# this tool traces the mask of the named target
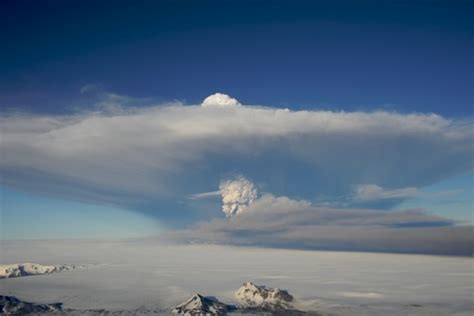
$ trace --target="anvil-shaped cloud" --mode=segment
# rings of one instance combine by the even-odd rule
[[[358,188],[358,200],[366,198],[399,201],[419,188],[473,169],[472,146],[474,139],[474,125],[471,119],[449,119],[432,113],[356,112],[339,112],[312,110],[294,111],[272,107],[243,105],[236,100],[223,94],[211,95],[202,104],[186,105],[179,102],[160,104],[104,93],[96,103],[96,110],[65,115],[15,114],[3,115],[0,120],[2,153],[0,160],[1,184],[23,190],[44,192],[67,198],[91,201],[95,203],[111,203],[136,209],[145,203],[153,204],[158,217],[162,209],[158,204],[162,201],[176,201],[194,193],[216,190],[216,184],[228,173],[241,173],[249,176],[266,191],[278,195],[303,198],[312,202],[320,196],[336,200],[340,197],[354,196],[354,187],[361,184],[373,185]]]

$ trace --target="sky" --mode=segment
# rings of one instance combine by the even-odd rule
[[[260,245],[269,241],[260,235],[269,221],[287,234],[271,247],[314,247],[347,249],[347,242],[368,227],[375,230],[357,249],[390,251],[388,244],[373,244],[382,235],[388,240],[408,230],[414,244],[429,229],[432,236],[442,236],[466,253],[472,222],[473,171],[472,69],[473,4],[469,1],[271,1],[210,1],[194,2],[176,1],[110,2],[79,1],[2,1],[0,8],[0,31],[3,48],[0,52],[1,204],[1,239],[131,237],[164,234],[173,239]],[[403,239],[394,251],[444,252],[434,247],[408,249]],[[304,224],[295,218],[303,219],[315,226],[302,236],[291,235]],[[276,211],[259,220],[267,207]],[[238,235],[243,230],[251,231],[249,238]],[[346,239],[333,232],[342,228]]]

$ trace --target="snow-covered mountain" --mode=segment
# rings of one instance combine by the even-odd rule
[[[44,265],[32,263],[20,263],[18,264],[0,265],[0,279],[5,278],[19,277],[26,276],[34,275],[55,273],[63,271],[75,269],[77,267],[74,265]]]
[[[175,307],[172,311],[175,314],[189,316],[222,316],[233,311],[243,313],[242,315],[299,315],[307,314],[298,310],[293,305],[294,298],[285,290],[277,288],[269,288],[265,286],[260,286],[256,285],[251,282],[245,282],[236,293],[236,297],[238,301],[238,307],[220,302],[215,297],[205,297],[196,293],[191,298]]]
[[[258,286],[250,282],[245,282],[236,293],[236,297],[239,303],[239,307],[244,308],[255,308],[272,311],[285,310],[290,310],[294,308],[292,303],[294,300],[293,296],[286,291],[278,288],[269,288],[265,286]]]
[[[57,312],[62,310],[62,303],[46,304],[38,304],[22,301],[14,297],[10,296],[6,296],[0,295],[0,314],[5,315],[22,315],[34,313],[42,313]]]
[[[175,315],[194,316],[222,316],[227,314],[227,312],[232,311],[236,307],[219,302],[216,298],[212,297],[205,297],[197,293],[189,299],[183,303],[175,307],[172,311]]]

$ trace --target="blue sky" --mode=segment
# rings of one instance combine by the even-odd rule
[[[1,166],[2,239],[29,238],[81,238],[146,236],[222,217],[220,194],[207,194],[219,190],[219,183],[242,175],[257,187],[259,198],[268,194],[285,198],[318,207],[379,209],[383,212],[398,212],[414,208],[444,219],[425,219],[431,223],[472,224],[472,85],[472,1],[299,1],[295,2],[225,1],[183,2],[179,1],[110,2],[78,1],[3,1],[0,5],[0,31],[4,47],[0,52],[0,106],[2,116],[5,158]],[[200,107],[203,98],[217,92],[227,93],[243,105],[227,110]],[[203,193],[206,198],[191,198]],[[275,111],[288,108],[290,113]]]
[[[158,234],[162,230],[158,222],[138,213],[105,206],[81,203],[59,199],[54,199],[34,194],[29,194],[5,188],[1,190],[2,208],[1,226],[2,239],[23,239],[80,238],[127,238]]]
[[[472,114],[472,16],[472,1],[336,1],[258,2],[202,1],[198,3],[175,1],[146,1],[136,4],[119,1],[112,3],[91,1],[2,1],[1,16],[2,48],[0,62],[0,99],[2,106],[41,112],[59,112],[70,110],[71,99],[75,99],[81,86],[91,83],[101,84],[105,89],[119,94],[140,97],[154,97],[164,100],[178,99],[193,103],[216,91],[223,91],[236,96],[246,104],[264,104],[296,108],[371,109],[383,107],[399,111],[435,112],[443,115],[460,116]]]

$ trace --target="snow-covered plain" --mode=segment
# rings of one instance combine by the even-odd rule
[[[313,251],[285,250],[207,245],[172,245],[162,244],[155,240],[125,241],[70,241],[0,241],[0,264],[31,262],[48,265],[68,263],[78,265],[86,264],[88,268],[65,271],[58,273],[0,280],[0,294],[14,296],[23,300],[38,303],[63,302],[65,308],[84,310],[103,309],[114,311],[125,311],[170,310],[196,292],[217,297],[222,302],[236,304],[235,293],[245,280],[261,285],[286,289],[294,296],[300,309],[342,315],[472,315],[474,308],[473,298],[474,292],[473,259],[464,257]]]

